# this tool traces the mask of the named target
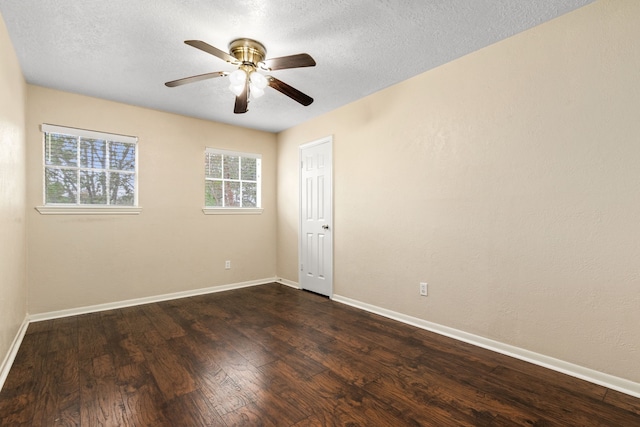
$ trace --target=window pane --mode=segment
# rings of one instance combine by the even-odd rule
[[[136,201],[136,188],[137,164],[136,166],[137,143],[109,141],[110,136],[97,131],[90,137],[45,132],[44,144],[45,204],[113,205],[134,206]]]
[[[107,204],[106,187],[106,172],[90,171],[80,171],[80,183],[81,187],[80,192],[80,204]]]
[[[77,166],[77,137],[57,134],[46,134],[45,141],[45,165],[66,166]]]
[[[207,178],[222,179],[222,155],[220,154],[206,153],[205,160],[205,173]]]
[[[257,191],[260,187],[260,173],[261,159],[251,154],[245,157],[242,153],[234,154],[222,150],[218,152],[208,149],[205,153],[205,206],[210,207],[253,208],[259,208],[260,195]]]
[[[106,142],[103,140],[88,139],[82,138],[80,145],[80,166],[86,168],[106,169]]]
[[[46,203],[65,203],[76,204],[77,186],[77,176],[75,171],[71,170],[63,170],[50,168],[46,168],[45,173]]]
[[[256,160],[258,159],[253,158],[241,157],[241,179],[244,180],[256,181]]]
[[[257,187],[256,183],[246,182],[242,182],[242,207],[249,208],[253,208],[257,207]]]
[[[224,207],[241,207],[240,194],[240,182],[236,182],[224,181],[224,201],[225,199]]]
[[[134,174],[129,173],[109,172],[109,204],[113,205],[134,206]]]
[[[118,142],[110,142],[109,147],[110,170],[135,171],[135,144],[130,144]]]
[[[239,156],[226,156],[226,154],[223,158],[224,162],[224,179],[239,179]]]
[[[222,207],[222,181],[211,181],[207,180],[205,183],[205,206],[218,207]]]

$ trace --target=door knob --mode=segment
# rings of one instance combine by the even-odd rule
[[[327,230],[329,229],[329,226],[327,224],[323,224],[325,225],[322,225],[322,229]]]

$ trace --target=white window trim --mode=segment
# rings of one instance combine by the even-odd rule
[[[58,205],[52,204],[46,204],[34,207],[40,214],[47,215],[139,215],[143,209],[138,205],[139,183],[139,151],[137,145],[138,141],[138,137],[90,130],[42,123],[41,128],[42,134],[53,133],[84,137],[92,139],[105,139],[109,141],[136,144],[135,159],[135,185],[134,206],[102,205],[62,204]],[[46,197],[45,179],[43,173],[43,203]]]
[[[142,207],[128,206],[108,206],[98,205],[94,206],[88,205],[47,205],[45,206],[38,206],[34,208],[41,214],[46,215],[139,215],[142,211]]]
[[[264,208],[249,208],[227,207],[208,207],[206,206],[202,208],[203,214],[208,215],[235,215],[239,214],[244,215],[258,215],[263,213]],[[251,153],[220,149],[209,147],[205,147],[205,153],[210,153],[221,154],[227,156],[236,156],[248,158],[253,158],[262,160],[262,155],[258,153]],[[260,204],[262,204],[262,170],[260,173],[258,184],[258,189],[260,200]]]
[[[54,133],[67,135],[84,137],[92,139],[105,139],[116,142],[129,143],[134,144],[138,142],[138,138],[134,136],[130,136],[89,130],[48,124],[42,124],[41,129],[43,133]]]
[[[204,207],[202,210],[205,215],[217,215],[240,214],[248,214],[253,215],[262,214],[264,210],[263,208],[236,208],[214,207]]]

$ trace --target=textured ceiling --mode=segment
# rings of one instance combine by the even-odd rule
[[[28,83],[240,126],[276,132],[283,130],[592,2],[588,0],[297,0],[256,0],[234,1],[206,0],[0,0],[0,9]],[[233,70],[232,66],[217,58],[184,44],[184,40],[199,39],[227,52],[228,42],[239,37],[249,37],[263,42],[269,58],[307,52],[317,61],[317,67],[274,71],[274,76],[313,97],[315,101],[310,107],[304,107],[272,89],[267,89],[265,96],[251,102],[247,114],[233,115],[234,96],[229,92],[227,78],[212,79],[174,88],[166,88],[163,82],[202,73]]]

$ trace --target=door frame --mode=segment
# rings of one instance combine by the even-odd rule
[[[298,215],[299,219],[298,228],[298,261],[296,267],[298,271],[298,281],[300,289],[304,289],[302,282],[302,278],[303,272],[301,268],[302,256],[302,227],[303,220],[302,211],[303,207],[302,192],[302,182],[303,154],[304,149],[323,144],[328,143],[330,150],[331,183],[330,188],[330,196],[331,208],[329,211],[329,218],[328,222],[331,228],[330,253],[329,259],[331,264],[330,290],[328,296],[331,300],[333,297],[334,283],[334,239],[335,235],[333,226],[334,206],[333,152],[333,134],[325,137],[299,145],[298,166],[298,180],[299,192]]]

